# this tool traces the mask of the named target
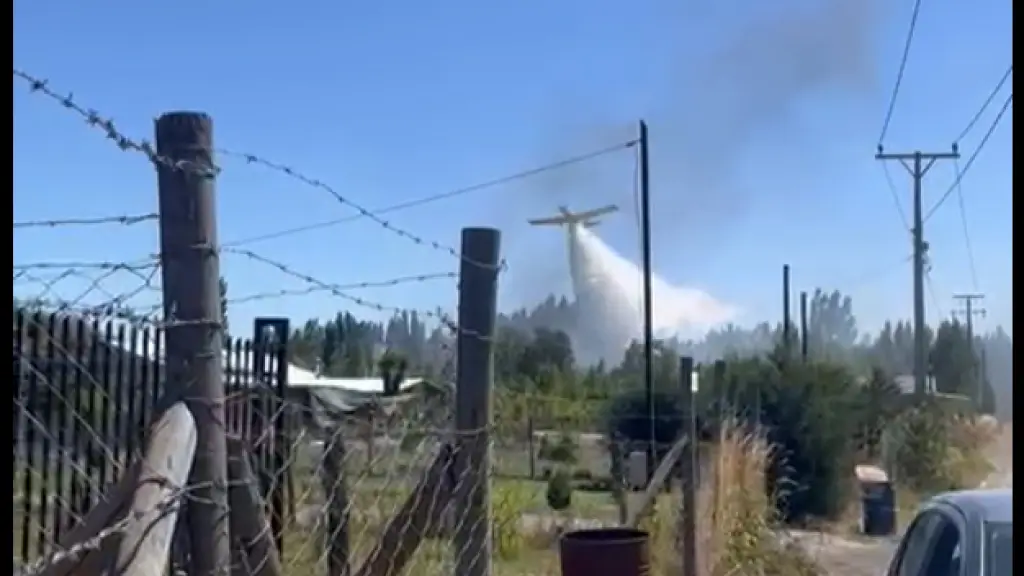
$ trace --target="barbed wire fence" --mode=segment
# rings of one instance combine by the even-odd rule
[[[15,569],[24,574],[66,574],[115,557],[121,573],[158,574],[168,568],[187,573],[375,575],[405,573],[490,575],[493,554],[491,376],[497,278],[507,267],[499,258],[499,235],[494,229],[464,229],[459,249],[401,228],[381,215],[396,207],[370,211],[323,182],[286,165],[251,154],[213,148],[210,119],[200,114],[172,113],[158,119],[156,143],[124,135],[109,118],[50,87],[49,82],[16,68],[13,75],[31,91],[77,116],[121,150],[140,155],[157,169],[160,207],[152,213],[14,221],[14,235],[52,229],[109,229],[158,225],[162,244],[150,254],[129,260],[14,262],[15,294],[14,349]],[[457,278],[460,304],[455,319],[440,310],[417,311],[445,328],[448,335],[440,345],[447,357],[438,381],[384,392],[358,393],[292,381],[297,368],[288,364],[287,322],[247,340],[225,338],[218,289],[220,258],[242,257],[305,285],[245,294],[224,303],[254,302],[321,293],[369,310],[398,314],[409,309],[372,300],[356,290]],[[212,161],[215,155],[270,169],[323,192],[392,235],[456,258],[460,271],[412,275],[340,285],[235,243],[218,244],[213,206],[214,182],[223,169]],[[440,199],[506,183],[634,146],[631,141],[434,197]],[[171,449],[159,443],[169,417],[176,437],[195,439]],[[153,477],[163,491],[142,496]],[[177,464],[146,467],[152,459]],[[184,405],[189,418],[174,419]]]

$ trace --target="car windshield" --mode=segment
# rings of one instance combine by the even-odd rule
[[[1013,570],[1013,552],[1012,547],[1013,532],[1012,523],[989,523],[986,527],[987,552],[986,557],[987,575],[992,576],[1012,576]]]

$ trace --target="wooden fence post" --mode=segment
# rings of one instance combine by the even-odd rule
[[[687,576],[696,576],[698,565],[696,541],[696,523],[697,458],[698,442],[694,404],[693,381],[694,358],[685,356],[680,358],[682,433],[689,441],[684,444],[680,460],[682,487],[682,505],[680,521],[680,533],[683,574]]]
[[[189,503],[192,573],[197,576],[229,573],[231,559],[228,510],[227,455],[222,364],[223,333],[219,287],[220,274],[216,227],[212,132],[212,120],[208,115],[192,112],[171,112],[158,117],[155,125],[157,160],[164,318],[166,322],[166,383],[185,388],[183,396],[195,419],[198,437],[195,463],[190,480],[195,496]]]
[[[326,532],[325,545],[326,549],[328,576],[351,576],[351,568],[350,529],[349,531],[350,516],[349,511],[350,503],[346,474],[347,448],[345,444],[345,424],[343,420],[338,422],[324,434],[323,469],[321,476],[322,487],[327,500],[326,509]]]
[[[494,229],[469,228],[462,230],[457,346],[456,407],[456,512],[458,520],[454,535],[455,555],[455,575],[460,576],[490,576],[492,572],[492,555],[490,486],[491,454],[489,427],[492,423],[491,400],[493,381],[493,340],[496,318],[497,282],[499,263],[500,232]]]

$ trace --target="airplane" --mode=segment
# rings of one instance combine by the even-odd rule
[[[597,217],[616,212],[619,208],[615,205],[608,205],[603,207],[591,210],[581,212],[573,213],[565,206],[560,206],[559,210],[562,215],[553,217],[528,220],[528,224],[537,226],[544,225],[551,225],[555,226],[580,224],[585,228],[593,228],[599,224]]]

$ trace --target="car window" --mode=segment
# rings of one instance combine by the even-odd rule
[[[925,512],[917,517],[912,523],[904,537],[895,568],[892,572],[893,576],[917,576],[923,568],[932,534],[937,521],[941,519],[931,512]]]
[[[1012,523],[991,523],[986,526],[986,571],[989,576],[1012,576],[1013,570],[1012,565],[1013,549],[1013,542]]]
[[[944,576],[955,574],[958,564],[954,560],[954,554],[957,549],[960,538],[957,526],[939,511],[924,511],[913,522],[904,539],[893,575],[898,576]]]
[[[931,552],[928,556],[925,570],[921,575],[950,576],[958,576],[960,563],[957,556],[961,537],[959,528],[956,524],[943,517],[932,542]]]

